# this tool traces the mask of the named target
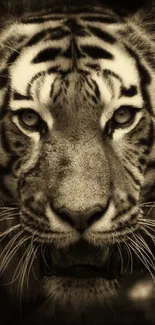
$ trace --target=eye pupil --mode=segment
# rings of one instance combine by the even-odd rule
[[[119,109],[115,111],[113,118],[113,121],[117,124],[115,125],[120,125],[124,126],[132,122],[134,115],[134,110],[131,109],[131,107],[122,107],[124,108],[119,108]]]
[[[25,110],[27,109],[23,110],[22,110],[19,117],[20,119],[20,120],[25,127],[31,128],[35,128],[38,124],[40,120],[40,119],[37,113],[31,110]]]

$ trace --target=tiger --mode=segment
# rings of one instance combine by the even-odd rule
[[[112,314],[111,303],[117,305],[120,297],[126,297],[128,302],[132,296],[125,284],[137,274],[138,281],[144,273],[151,285],[153,298],[153,285],[155,264],[154,249],[154,222],[155,148],[154,136],[155,116],[154,105],[155,81],[154,9],[148,10],[141,8],[129,14],[121,14],[116,10],[102,3],[90,5],[86,0],[83,4],[68,2],[62,6],[54,2],[50,9],[30,12],[4,19],[0,33],[0,230],[0,290],[2,299],[1,310],[1,324],[12,324],[7,311],[16,318],[15,324],[36,324],[91,324],[107,324]],[[19,305],[23,311],[24,320],[18,318],[14,310],[20,310]],[[3,300],[8,303],[5,310]]]

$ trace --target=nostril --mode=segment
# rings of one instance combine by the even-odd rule
[[[51,204],[52,211],[53,210],[54,210],[58,218],[64,221],[70,225],[79,232],[81,233],[83,232],[96,221],[103,217],[107,210],[109,206],[109,200],[106,205],[104,207],[100,205],[94,206],[88,209],[87,209],[80,211],[74,211],[64,206],[59,208],[53,208]]]
[[[93,223],[98,220],[104,215],[104,211],[102,210],[97,212],[94,212],[92,215],[87,221],[88,226],[89,226]]]
[[[75,226],[74,223],[74,222],[67,213],[63,212],[59,212],[58,214],[58,218],[59,216],[60,218],[68,223],[73,227]]]

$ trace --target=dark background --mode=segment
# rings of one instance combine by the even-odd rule
[[[80,2],[83,4],[101,4],[110,6],[123,13],[125,12],[129,13],[134,11],[138,9],[140,7],[144,5],[150,7],[152,2],[151,0],[0,0],[0,14],[4,15],[4,12],[17,13],[39,10],[43,8],[49,8],[53,6],[53,4],[61,4],[59,5],[72,3],[75,4],[80,4]]]

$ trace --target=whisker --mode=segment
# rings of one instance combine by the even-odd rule
[[[10,219],[15,220],[18,218],[15,218],[19,216],[19,214],[14,214],[10,215],[9,213],[9,215],[2,218],[0,218],[0,222],[3,221],[12,220]],[[3,216],[4,216],[4,215],[3,214]]]
[[[133,271],[133,259],[132,252],[129,245],[127,244],[129,243],[124,240],[123,242],[127,251],[128,257],[128,262],[127,269],[129,264],[130,266],[130,273],[134,272]]]
[[[30,273],[33,263],[35,259],[36,254],[38,249],[38,246],[35,250],[35,256],[34,253],[33,249],[32,251],[32,255],[31,253],[32,259],[33,260],[31,260],[27,274],[27,290],[28,288],[28,283],[30,275]]]
[[[29,245],[24,254],[25,257],[26,255],[25,261],[24,259],[23,267],[21,268],[19,284],[20,284],[19,287],[19,291],[20,303],[20,307],[22,303],[22,295],[24,287],[24,284],[26,276],[26,272],[28,268],[30,259],[32,258],[30,257],[34,255],[33,254],[31,250],[30,249],[30,245]]]
[[[154,236],[146,229],[146,227],[141,226],[141,228],[144,232],[144,234],[145,232],[148,237],[149,235],[149,239],[150,237],[155,245],[155,236]],[[147,228],[148,228],[152,230],[152,228],[148,227]]]
[[[123,273],[124,265],[123,256],[121,250],[120,243],[117,243],[117,248],[120,256],[121,264],[121,271],[120,269],[121,275]]]
[[[145,250],[144,251],[144,246],[142,249],[142,242],[140,246],[138,242],[135,243],[130,237],[131,242],[134,244],[134,245],[137,251],[140,251],[138,252],[142,255],[143,253],[143,257],[147,258],[147,261],[149,264],[154,270],[155,267],[155,263],[154,265],[151,258],[153,255],[150,257],[149,254],[148,256]],[[154,257],[153,258],[154,260]]]
[[[3,258],[1,263],[0,270],[0,275],[2,275],[8,264],[9,264],[13,257],[16,253],[20,247],[23,242],[23,241],[16,242],[18,243],[14,246],[15,241],[21,236],[22,232],[20,233],[14,237],[11,243],[8,243],[12,245],[8,246],[7,244],[7,251],[5,247],[5,250],[7,252]],[[5,252],[4,253],[4,249],[1,255],[3,256]],[[13,246],[13,250],[12,248]]]
[[[138,258],[146,268],[150,274],[151,276],[153,281],[155,281],[155,278],[152,272],[151,271],[149,266],[147,262],[145,257],[144,257],[142,253],[141,254],[140,256],[139,251],[137,253],[136,247],[135,249],[135,245],[134,247],[130,241],[129,245],[130,247]]]
[[[20,52],[14,48],[10,47],[12,46],[4,45],[4,47],[10,49],[19,54],[20,54]]]
[[[25,251],[24,254],[23,253],[22,257],[19,262],[17,266],[12,279],[13,279],[13,281],[17,280],[17,278],[18,278],[20,274],[20,269],[18,273],[18,269],[20,268],[20,266],[22,263],[25,257],[26,253]],[[24,237],[21,243],[20,242],[20,247],[27,241],[32,237],[30,236],[28,237]]]
[[[146,249],[148,253],[149,253],[155,263],[155,258],[152,252],[146,242],[143,237],[139,234],[138,237],[144,249]]]
[[[0,207],[0,210],[4,210],[8,211],[13,210],[19,210],[19,207]]]
[[[146,225],[150,225],[155,227],[155,221],[154,220],[150,220],[144,219],[145,220],[139,219],[138,222],[140,224]]]
[[[155,206],[155,201],[147,201],[149,202],[142,203],[141,202],[140,207],[150,207]]]
[[[131,241],[128,243],[139,259],[140,259],[143,264],[148,270],[152,275],[153,277],[153,275],[150,269],[149,264],[154,271],[155,269],[155,265],[152,264],[152,260],[148,259],[148,256],[144,255],[144,250],[141,250],[141,249],[140,245],[138,248],[136,244],[135,246],[135,242],[132,240],[131,239],[130,237],[127,238]]]
[[[12,227],[9,229],[8,229],[2,233],[1,232],[0,237],[4,237],[2,236],[7,235],[11,232],[20,227],[22,226],[19,224],[17,225],[16,225]]]
[[[48,268],[50,268],[46,260],[46,254],[45,256],[46,247],[45,245],[43,250],[43,243],[41,246],[41,255],[43,259],[43,261],[47,267]]]

